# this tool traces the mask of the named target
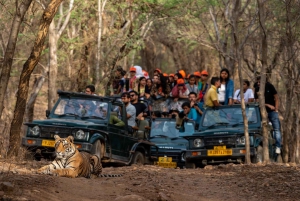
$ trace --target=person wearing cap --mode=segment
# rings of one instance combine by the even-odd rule
[[[197,71],[193,73],[194,77],[195,75],[196,85],[198,85],[198,81],[199,83],[201,77],[201,73],[198,71]]]
[[[129,90],[131,90],[129,91],[134,90],[135,86],[136,76],[136,68],[134,67],[130,67],[130,75],[129,86]]]
[[[158,75],[162,74],[162,71],[160,69],[156,68],[154,71],[154,75],[160,76]]]
[[[185,83],[183,79],[178,79],[177,82],[177,84],[173,89],[170,95],[174,98],[188,98],[188,94],[190,93],[186,86],[185,87]]]
[[[174,74],[169,74],[169,84],[171,91],[175,85],[174,84]]]
[[[223,68],[220,72],[220,76],[221,86],[219,90],[218,91],[218,99],[220,104],[223,105],[232,105],[233,103],[234,87],[234,83],[232,79],[230,79],[230,74],[228,69],[227,68]]]
[[[207,79],[209,74],[208,73],[206,70],[203,70],[201,73],[200,79],[198,83],[198,84],[199,95],[198,93],[199,103],[200,101],[203,105],[204,100],[204,96],[206,92],[208,89]]]

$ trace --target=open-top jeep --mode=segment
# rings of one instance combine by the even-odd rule
[[[189,147],[186,153],[186,168],[192,168],[208,164],[217,163],[227,163],[231,162],[236,163],[240,163],[244,161],[246,152],[245,147],[244,127],[242,113],[240,105],[233,105],[229,106],[222,106],[216,109],[210,108],[206,109],[203,115],[199,128],[199,132],[196,132],[192,135],[184,137],[189,141]],[[246,113],[248,120],[248,127],[250,142],[250,154],[252,162],[255,163],[263,160],[262,147],[262,134],[261,119],[259,107],[257,104],[248,104],[246,107]],[[275,154],[275,149],[274,140],[272,136],[272,132],[269,132],[269,148],[270,158],[278,161],[277,157],[281,157]]]
[[[188,141],[183,137],[193,134],[195,131],[195,121],[184,121],[183,124],[184,129],[176,129],[176,119],[170,118],[157,118],[152,120],[151,129],[149,135],[149,141],[155,144],[158,148],[158,159],[157,164],[166,167],[170,167],[174,168],[178,166],[179,167],[183,167],[185,164],[185,152],[188,145]],[[156,157],[156,151],[153,146],[151,154]]]
[[[58,135],[61,137],[66,137],[70,135],[74,136],[74,143],[80,151],[85,151],[100,156],[103,162],[120,162],[126,164],[130,164],[137,163],[142,164],[151,162],[151,154],[150,156],[151,147],[155,145],[146,140],[138,139],[128,132],[127,126],[126,109],[123,103],[114,98],[103,97],[71,92],[58,91],[59,98],[52,110],[46,112],[47,119],[43,120],[35,120],[30,123],[24,123],[28,126],[26,136],[22,138],[22,145],[26,147],[29,151],[35,153],[36,158],[54,154],[54,135]],[[113,115],[117,116],[117,119],[124,121],[118,123],[113,121]]]

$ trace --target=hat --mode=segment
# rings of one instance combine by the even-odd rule
[[[193,73],[193,74],[198,77],[201,77],[201,73],[198,71],[196,72]]]
[[[128,71],[132,72],[136,72],[136,68],[134,67],[130,67],[130,70]]]
[[[159,70],[158,68],[154,70],[154,72],[157,71],[161,74],[162,73],[160,69]]]
[[[143,70],[142,70],[144,77],[148,79],[149,77],[149,75],[147,71]]]
[[[163,73],[163,76],[168,77],[168,74],[167,73]]]
[[[174,74],[169,74],[169,77],[174,77]]]
[[[184,80],[180,78],[180,79],[177,80],[177,84],[180,86],[183,86],[185,84]]]
[[[207,71],[205,70],[204,69],[201,73],[201,75],[209,75]]]
[[[186,74],[184,70],[179,70],[178,73],[180,73],[184,79],[186,76]]]

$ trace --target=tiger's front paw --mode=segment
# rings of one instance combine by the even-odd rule
[[[55,176],[59,176],[59,173],[55,170],[53,170],[49,172],[49,175]]]

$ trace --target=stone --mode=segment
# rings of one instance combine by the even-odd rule
[[[145,198],[138,195],[131,194],[133,195],[120,196],[115,199],[117,201],[149,201],[149,200]]]
[[[11,182],[1,182],[0,185],[0,190],[6,192],[12,192],[13,191],[15,187],[14,186]]]

